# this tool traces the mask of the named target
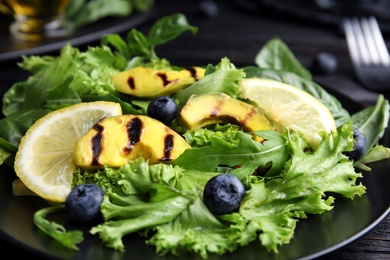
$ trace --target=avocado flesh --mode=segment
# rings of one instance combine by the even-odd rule
[[[274,129],[272,122],[264,115],[258,107],[252,105],[231,97],[229,95],[221,93],[215,94],[195,94],[190,97],[182,108],[179,114],[178,122],[182,124],[187,128],[191,130],[195,130],[212,124],[221,123],[232,123],[240,125],[244,131],[251,132],[262,130],[270,130]]]
[[[142,98],[153,98],[158,96],[171,94],[187,86],[204,77],[205,69],[198,67],[190,67],[179,71],[173,70],[155,70],[151,68],[141,67],[136,67],[129,70],[121,72],[111,76],[112,81],[116,90],[122,93]]]
[[[117,116],[104,118],[92,127],[77,143],[74,152],[74,162],[76,166],[86,169],[94,169],[99,168],[105,165],[113,167],[120,167],[132,160],[141,156],[148,160],[149,165],[161,162],[171,162],[191,146],[186,142],[184,138],[170,128],[159,121],[144,115],[132,115],[128,114]]]

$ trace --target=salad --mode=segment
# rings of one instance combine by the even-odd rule
[[[332,210],[336,201],[334,193],[349,199],[365,194],[366,189],[359,179],[364,177],[362,171],[370,171],[369,163],[389,158],[389,149],[379,143],[388,124],[389,102],[380,95],[376,105],[350,115],[336,99],[313,81],[308,70],[304,68],[280,39],[275,38],[266,43],[255,58],[256,65],[238,68],[225,57],[217,64],[184,68],[170,64],[168,60],[157,56],[156,47],[175,38],[185,31],[197,32],[197,28],[189,24],[182,13],[164,17],[155,23],[147,36],[133,28],[124,40],[118,35],[105,35],[100,46],[88,48],[84,53],[69,45],[64,46],[59,56],[37,56],[25,57],[19,66],[33,74],[26,81],[15,83],[4,96],[2,111],[5,117],[0,120],[0,162],[14,167],[17,174],[27,160],[19,160],[32,131],[60,112],[99,102],[99,106],[115,104],[110,116],[104,116],[83,132],[82,136],[70,150],[75,156],[67,196],[51,200],[50,194],[41,195],[48,202],[47,206],[34,214],[34,222],[39,229],[67,248],[77,250],[84,237],[82,230],[68,230],[46,217],[55,211],[68,211],[69,203],[74,205],[81,192],[92,193],[99,206],[90,204],[102,218],[87,231],[101,239],[104,245],[119,251],[127,250],[122,238],[134,232],[145,238],[145,243],[156,248],[157,254],[179,254],[183,250],[198,254],[205,259],[211,254],[223,255],[255,241],[276,255],[279,247],[289,243],[293,237],[296,226],[310,214],[320,214]],[[105,129],[116,129],[118,121],[131,123],[129,135],[139,139],[149,150],[137,147],[137,142],[127,146],[126,151],[139,149],[136,157],[120,163],[112,155],[118,150],[112,150],[105,161],[94,153],[86,156],[86,151],[106,147],[100,140],[116,141],[125,135],[117,129],[105,137],[95,133]],[[298,121],[276,120],[279,113],[271,113],[271,108],[283,114],[266,93],[307,103],[310,109],[319,114],[320,131],[311,130],[303,115],[299,117],[309,128],[294,128]],[[150,85],[154,80],[130,76],[136,70],[136,75],[149,75],[156,70],[169,88],[155,95],[136,88],[144,81]],[[28,185],[29,179],[15,180],[13,190],[15,195],[39,195],[39,191]],[[225,202],[215,194],[219,183],[229,184],[235,191],[225,192],[233,198],[221,210],[220,205]],[[168,110],[169,114],[151,119],[154,103],[166,105],[153,110]],[[142,139],[138,130],[142,124],[151,125],[149,138]],[[164,132],[163,155],[159,154],[160,139],[154,138]],[[210,106],[225,112],[215,120],[215,110],[206,110]],[[301,115],[299,109],[293,107],[295,114]],[[173,109],[177,116],[169,119]]]
[[[66,10],[65,15],[68,20],[73,22],[72,23],[75,28],[81,27],[99,20],[108,17],[125,17],[130,15],[136,12],[145,12],[151,9],[154,3],[154,0],[127,0],[123,1],[119,0],[108,0],[104,1],[98,0],[78,0],[76,1],[70,1],[69,5]]]

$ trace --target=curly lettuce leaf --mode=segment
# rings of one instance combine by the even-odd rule
[[[353,164],[343,152],[353,149],[353,128],[351,123],[340,127],[337,132],[332,134],[322,133],[322,141],[316,150],[311,150],[298,132],[287,132],[283,138],[271,131],[260,131],[259,135],[265,137],[268,143],[274,139],[287,145],[293,156],[283,160],[273,162],[280,169],[278,174],[271,178],[253,175],[245,175],[247,192],[238,212],[219,216],[213,215],[202,201],[203,188],[209,179],[221,173],[214,169],[210,171],[206,170],[188,169],[168,164],[160,164],[150,165],[141,157],[117,169],[107,167],[96,172],[86,171],[75,174],[74,184],[92,182],[102,187],[106,193],[101,208],[105,222],[92,228],[90,232],[99,236],[107,246],[124,251],[123,237],[131,233],[137,232],[146,238],[147,244],[155,246],[158,253],[164,255],[170,253],[179,255],[183,250],[199,254],[202,258],[207,258],[210,253],[221,255],[257,240],[268,250],[277,253],[279,246],[289,243],[293,236],[296,225],[300,219],[306,218],[308,214],[321,214],[332,209],[335,199],[331,194],[338,194],[350,199],[365,193],[365,187],[357,180],[363,176],[355,171]],[[231,149],[243,142],[256,147],[255,143],[248,134],[230,129],[224,141],[222,132],[205,131],[205,135],[195,135],[192,141],[201,147],[217,150],[214,146],[224,142],[232,144]],[[229,154],[222,155],[227,163],[231,159]],[[236,157],[247,157],[236,153]]]
[[[171,222],[163,224],[151,230],[156,233],[147,240],[147,244],[155,246],[157,253],[164,255],[169,254],[179,255],[179,252],[183,249],[190,252],[199,254],[203,259],[207,259],[208,255],[212,253],[219,255],[229,252],[233,252],[239,245],[238,241],[246,225],[246,221],[241,217],[232,225],[227,225],[210,212],[199,197],[199,198]]]
[[[334,197],[326,195],[330,193],[336,193],[351,199],[355,196],[360,196],[365,193],[365,187],[357,180],[363,176],[355,171],[353,165],[343,153],[353,146],[353,130],[351,124],[345,124],[338,130],[337,134],[329,135],[323,135],[323,139],[319,147],[313,152],[307,152],[307,146],[301,137],[295,133],[288,133],[293,156],[279,177],[266,181],[252,177],[251,191],[242,203],[240,213],[250,221],[246,233],[254,235],[260,233],[259,238],[261,242],[269,251],[278,252],[277,246],[288,243],[292,239],[297,220],[301,218],[306,218],[306,214],[320,214],[333,208]]]
[[[97,234],[107,246],[124,252],[125,248],[122,239],[125,235],[142,230],[143,229],[157,226],[161,224],[168,223],[174,220],[189,204],[189,200],[182,196],[175,196],[154,202],[147,202],[147,203],[140,201],[127,206],[119,206],[111,203],[109,200],[105,199],[102,204],[101,210],[106,219],[104,223],[94,227],[90,231],[91,234]],[[109,215],[107,215],[113,211],[118,213],[121,215],[125,214],[126,217],[119,218],[118,216],[113,220],[109,220]]]
[[[93,182],[99,184],[105,191],[105,196],[102,204],[101,209],[105,222],[91,229],[91,234],[97,234],[108,247],[123,251],[124,247],[122,239],[125,235],[162,224],[171,222],[191,203],[191,193],[183,194],[174,188],[177,180],[181,174],[181,170],[177,167],[175,168],[170,165],[159,164],[151,166],[141,157],[132,163],[127,164],[117,170],[110,168],[106,170],[114,172],[110,174],[102,174],[98,176],[93,176]],[[114,188],[107,186],[107,178],[113,177],[114,184]]]

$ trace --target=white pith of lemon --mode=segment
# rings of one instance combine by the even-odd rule
[[[296,87],[274,80],[255,78],[248,78],[241,81],[241,92],[240,97],[251,101],[264,110],[265,115],[275,124],[277,130],[282,131],[289,129],[301,132],[309,145],[316,148],[322,139],[318,133],[321,131],[331,132],[336,130],[336,124],[334,119],[328,108],[316,98],[305,91]]]
[[[117,103],[102,101],[96,101],[72,105],[49,113],[35,122],[28,130],[21,140],[15,158],[14,168],[17,175],[27,188],[39,196],[51,202],[64,202],[71,189],[73,174],[75,167],[73,160],[74,147],[78,140],[97,122],[102,118],[122,114],[121,106]]]

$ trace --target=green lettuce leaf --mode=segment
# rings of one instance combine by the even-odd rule
[[[240,213],[246,218],[250,220],[246,233],[259,234],[260,241],[269,251],[278,252],[277,246],[288,243],[292,239],[297,220],[301,218],[306,218],[306,214],[320,214],[333,208],[334,198],[326,193],[336,193],[351,199],[355,196],[359,196],[365,193],[365,187],[356,181],[363,176],[355,172],[352,162],[347,159],[343,152],[350,149],[353,145],[352,136],[352,124],[344,124],[335,135],[324,135],[321,144],[313,153],[307,152],[305,141],[295,133],[288,134],[293,155],[290,161],[286,163],[285,168],[278,178],[271,179],[267,182],[252,176],[251,191],[242,203]]]
[[[211,64],[207,66],[204,78],[201,79],[193,84],[173,95],[173,97],[179,101],[179,107],[182,107],[189,97],[194,94],[213,93],[224,93],[234,98],[237,98],[240,90],[239,82],[244,78],[245,74],[241,69],[236,68],[234,64],[232,64],[228,58],[222,58],[220,63],[215,66],[211,65]]]

